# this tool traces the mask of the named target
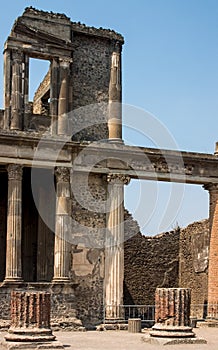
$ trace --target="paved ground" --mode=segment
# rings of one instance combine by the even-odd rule
[[[154,350],[163,348],[163,346],[159,345],[153,345],[145,343],[141,340],[143,333],[133,334],[126,331],[106,331],[102,332],[92,331],[86,332],[55,332],[56,337],[57,335],[57,340],[61,341],[67,350],[127,350]],[[195,344],[165,345],[164,349],[175,350],[218,350],[218,328],[198,328],[200,329],[195,329],[195,333],[200,337],[202,337],[209,342],[206,344]],[[4,334],[0,334],[0,338],[2,338]]]

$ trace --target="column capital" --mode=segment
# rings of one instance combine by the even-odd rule
[[[21,64],[23,60],[23,52],[20,50],[12,50],[12,55],[13,61],[15,61],[17,63]]]
[[[203,185],[203,188],[208,191],[211,192],[218,192],[218,184],[216,183],[210,183]]]
[[[57,182],[70,182],[70,169],[67,167],[57,167],[55,170],[55,174]]]
[[[14,164],[10,164],[7,166],[8,174],[8,179],[11,180],[20,180],[21,182],[22,178],[22,171],[23,167],[20,165]]]
[[[112,184],[124,185],[128,185],[131,179],[130,176],[125,175],[121,174],[115,174],[111,173],[107,175],[107,182]]]
[[[61,67],[65,68],[69,68],[70,64],[74,61],[73,60],[71,57],[61,57],[60,59],[59,57],[59,62]]]

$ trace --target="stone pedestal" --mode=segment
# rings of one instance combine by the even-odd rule
[[[34,349],[42,348],[42,345],[46,347],[64,349],[64,348],[60,343],[55,341],[55,337],[52,333],[50,326],[50,294],[46,292],[34,292],[12,291],[11,296],[11,324],[8,333],[5,337],[6,342],[3,345],[10,349],[27,349],[36,348]]]
[[[192,330],[192,327],[190,327],[190,289],[180,288],[157,288],[155,296],[155,324],[152,328],[152,331],[150,332],[150,336],[155,337],[181,338],[188,337],[194,337],[195,335]]]
[[[128,332],[135,333],[140,333],[141,331],[141,319],[139,318],[136,318],[132,319],[128,319]]]

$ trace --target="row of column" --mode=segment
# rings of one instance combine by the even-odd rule
[[[19,130],[23,130],[24,115],[29,113],[29,98],[28,94],[29,88],[29,56],[20,50],[13,50],[7,49],[4,53],[4,106],[5,110],[4,125],[4,129]],[[71,134],[71,127],[69,123],[68,112],[73,109],[73,95],[71,79],[70,75],[72,58],[68,57],[63,58],[52,58],[50,68],[51,73],[50,90],[50,103],[51,125],[51,134],[58,135],[67,136]],[[115,42],[113,51],[111,57],[111,63],[109,89],[109,104],[108,121],[109,141],[122,142],[122,109],[121,104],[122,100],[121,77],[121,51],[122,47],[119,42]]]
[[[7,169],[8,171],[8,204],[7,229],[6,267],[5,282],[13,283],[18,283],[23,281],[22,274],[21,239],[22,239],[22,172],[23,174],[22,166],[14,164],[10,164]],[[54,282],[64,282],[69,280],[70,256],[70,247],[69,240],[67,236],[69,233],[71,212],[70,197],[70,170],[65,167],[59,167],[56,171],[56,181],[57,195],[55,229],[56,234],[55,237],[54,260]]]

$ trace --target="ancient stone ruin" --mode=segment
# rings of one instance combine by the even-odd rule
[[[4,51],[4,108],[0,112],[0,212],[1,220],[0,243],[1,248],[0,263],[0,315],[3,320],[10,319],[10,296],[13,289],[29,290],[33,288],[35,292],[51,293],[51,320],[60,327],[63,323],[69,327],[94,327],[103,322],[115,324],[123,321],[125,316],[124,301],[136,303],[136,299],[145,300],[145,286],[135,289],[132,282],[139,274],[132,272],[135,266],[141,267],[141,258],[149,246],[153,255],[151,262],[156,266],[155,244],[159,246],[157,252],[161,253],[160,242],[173,247],[172,252],[166,248],[161,271],[161,287],[189,287],[195,291],[195,284],[189,285],[184,266],[189,266],[189,272],[197,282],[198,289],[203,279],[204,290],[201,296],[209,305],[207,317],[215,317],[214,306],[218,300],[217,270],[218,266],[217,243],[218,188],[217,155],[126,146],[122,138],[122,91],[121,68],[123,37],[112,30],[98,29],[73,22],[65,15],[42,11],[29,7],[15,22],[5,44]],[[202,241],[197,257],[190,251],[190,241],[182,231],[167,234],[154,238],[145,238],[140,235],[140,229],[132,217],[124,208],[124,187],[133,179],[175,181],[203,186],[210,193],[210,208],[209,227],[199,232],[199,239],[193,236],[191,244]],[[29,61],[36,58],[50,62],[48,72],[35,93],[33,102],[29,98]],[[152,283],[153,273],[140,282],[149,284],[149,298],[153,300],[155,288],[160,286],[158,281]],[[194,259],[194,268],[190,267],[186,252]],[[173,271],[176,279],[171,280],[169,271]],[[133,245],[140,241],[140,245]]]

